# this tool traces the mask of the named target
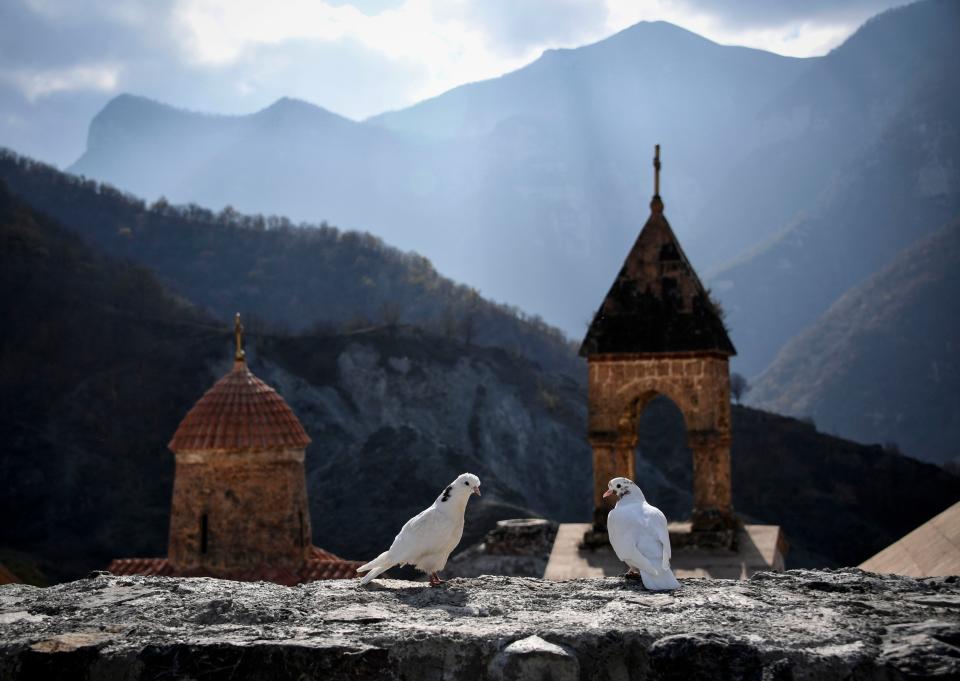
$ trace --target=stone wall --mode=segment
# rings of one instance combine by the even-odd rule
[[[168,559],[180,571],[203,569],[218,572],[268,565],[297,568],[302,564],[311,540],[311,526],[304,472],[304,450],[277,450],[262,452],[181,452],[176,455],[176,470],[171,511]]]
[[[484,541],[460,551],[448,561],[444,573],[451,577],[474,577],[482,575],[498,575],[520,577],[543,577],[558,529],[558,523],[544,519],[524,518],[498,521],[496,527],[485,535]]]
[[[323,679],[327,681],[366,679],[423,681],[496,679],[609,681],[749,679],[754,681],[960,679],[960,578],[919,579],[878,575],[847,569],[758,574],[746,581],[690,579],[673,593],[649,593],[637,581],[614,578],[553,582],[527,578],[487,577],[454,580],[434,589],[421,583],[384,580],[362,589],[352,579],[292,586],[199,579],[100,576],[43,589],[20,585],[0,586],[0,677],[6,681],[85,679],[90,681],[164,679],[243,680]]]

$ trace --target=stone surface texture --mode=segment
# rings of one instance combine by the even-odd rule
[[[746,581],[690,579],[673,593],[649,593],[637,581],[611,578],[553,582],[529,578],[489,577],[453,580],[440,587],[386,579],[365,590],[348,581],[316,582],[295,587],[204,579],[97,576],[44,589],[21,585],[0,586],[0,678],[13,680],[264,679],[569,679],[596,680],[730,679],[781,680],[884,679],[956,679],[960,674],[960,577],[916,579],[845,570],[761,573]]]
[[[452,557],[445,569],[445,574],[450,577],[475,577],[483,575],[497,575],[517,577],[544,577],[559,525],[546,519],[531,518],[527,519],[509,519],[498,521],[496,527],[486,534],[483,542],[471,546]]]
[[[912,576],[931,576],[960,574],[960,502],[958,502],[861,564],[862,569],[880,573],[906,574]]]

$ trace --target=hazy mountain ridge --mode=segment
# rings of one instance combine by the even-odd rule
[[[149,207],[141,200],[113,188],[77,178],[4,151],[0,155],[0,176],[19,197],[56,218],[108,253],[152,267],[171,292],[183,296],[217,317],[239,310],[275,325],[299,331],[314,326],[368,326],[374,323],[414,323],[482,345],[498,346],[529,357],[547,368],[561,370],[580,380],[585,370],[573,347],[558,330],[513,308],[484,300],[474,290],[439,275],[428,260],[415,253],[402,253],[369,234],[342,231],[329,226],[295,227],[285,218],[242,215],[230,210],[215,214],[198,206],[174,207],[160,201]]]
[[[502,122],[518,116],[593,118],[597,133],[601,122],[614,123],[622,130],[628,118],[640,117],[633,124],[642,129],[655,120],[662,123],[676,103],[665,99],[659,108],[630,108],[629,114],[594,104],[610,100],[611,96],[632,97],[636,105],[641,89],[656,102],[659,97],[674,95],[678,88],[684,97],[712,103],[712,113],[722,124],[738,114],[742,106],[754,107],[770,100],[772,91],[783,88],[817,59],[796,59],[749,48],[723,46],[665,21],[637,23],[602,41],[578,48],[547,50],[541,57],[525,67],[490,80],[467,84],[409,107],[371,117],[366,121],[388,129],[436,138],[452,138],[487,134]],[[708,69],[714,78],[696,73],[698,68]],[[705,137],[702,130],[693,128],[688,133]],[[679,111],[686,116],[695,116],[695,110]]]
[[[667,202],[682,232],[712,177],[729,163],[728,154],[740,148],[730,124],[745,133],[750,114],[807,68],[809,62],[742,48],[721,46],[663,22],[638,25],[593,46],[550,52],[526,68],[494,80],[466,86],[430,101],[428,108],[464,109],[456,100],[468,100],[466,116],[478,119],[464,127],[428,112],[427,121],[390,130],[383,121],[421,115],[418,107],[364,124],[333,125],[320,107],[314,112],[320,134],[310,135],[305,124],[279,127],[249,135],[209,154],[191,142],[197,136],[171,121],[171,133],[140,135],[143,150],[134,155],[119,150],[108,163],[102,146],[69,168],[152,199],[162,194],[172,201],[232,206],[244,212],[276,212],[298,219],[323,220],[371,231],[401,247],[414,249],[487,294],[550,318],[576,336],[581,332],[645,217],[652,184],[650,158],[654,141],[665,144]],[[96,126],[109,128],[111,118],[123,118],[123,107],[107,108]],[[430,133],[433,125],[466,133],[438,139]],[[137,127],[134,117],[116,123],[124,129]],[[179,133],[185,139],[177,144],[165,142]],[[209,120],[198,121],[197,130],[206,130]],[[235,118],[224,129],[237,127]]]
[[[960,60],[956,34],[960,11],[950,0],[929,0],[879,14],[824,58],[793,59],[744,48],[721,46],[665,22],[638,24],[592,46],[548,52],[528,66],[493,80],[465,85],[414,106],[356,124],[304,103],[280,102],[270,109],[223,123],[222,138],[239,125],[247,132],[212,152],[196,152],[191,141],[216,118],[200,119],[182,137],[136,133],[144,151],[132,155],[97,144],[96,156],[85,155],[72,169],[154,197],[282,214],[367,229],[397,245],[424,253],[443,271],[491,296],[539,314],[579,338],[646,215],[651,184],[650,149],[656,141],[664,146],[663,193],[669,217],[693,263],[710,280],[729,313],[740,372],[756,376],[790,337],[811,322],[845,291],[950,215],[957,202],[951,172],[957,167],[954,63]],[[920,175],[928,188],[939,181],[943,196],[922,195],[909,222],[894,214],[889,184],[909,185]],[[828,237],[805,238],[826,228],[849,243],[867,243],[873,253],[861,261],[836,255]],[[810,274],[801,286],[779,271],[781,262]],[[297,110],[272,128],[267,110]],[[890,152],[891,141],[923,153]],[[135,115],[119,127],[139,131]]]
[[[794,192],[785,205],[802,196],[807,203],[732,264],[707,278],[724,305],[741,355],[736,366],[749,376],[761,372],[790,338],[811,323],[848,289],[859,283],[889,262],[896,254],[960,212],[960,93],[949,84],[955,80],[952,64],[960,59],[960,48],[949,28],[960,25],[960,5],[927,1],[885,13],[871,21],[803,78],[823,70],[821,81],[837,80],[840,88],[868,94],[843,112],[845,124],[812,136],[803,136],[781,152],[800,167],[809,164],[808,176],[820,175],[820,186]],[[734,215],[742,215],[744,221],[754,221],[774,192],[767,186],[793,178],[773,172],[760,188],[761,206],[751,202]],[[927,29],[922,44],[914,37],[919,25]],[[883,53],[890,42],[897,46],[890,55]],[[759,169],[773,170],[768,164],[756,163]]]
[[[809,415],[826,430],[847,434],[859,440],[894,443],[918,457],[941,462],[960,459],[956,436],[960,423],[960,401],[956,389],[960,382],[960,323],[953,311],[960,296],[960,220],[955,220],[897,256],[891,264],[845,294],[809,328],[789,342],[759,380],[750,396],[752,404],[796,416]]]

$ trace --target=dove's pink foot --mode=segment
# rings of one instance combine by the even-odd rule
[[[436,572],[429,574],[429,584],[432,586],[437,586],[444,583],[444,579],[443,581]]]
[[[640,578],[641,574],[637,571],[632,569],[622,575],[622,577],[629,579],[635,579]]]

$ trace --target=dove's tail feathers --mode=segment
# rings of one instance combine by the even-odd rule
[[[389,563],[389,551],[385,551],[374,559],[356,569],[357,573],[367,572],[383,565]]]
[[[375,578],[392,567],[392,565],[384,565],[386,566],[377,567],[372,569],[361,579],[360,584],[363,585],[367,584]]]
[[[652,591],[671,590],[679,588],[680,584],[670,569],[660,571],[656,576],[643,571],[641,571],[642,582],[647,589]]]
[[[395,564],[389,559],[389,551],[385,551],[373,560],[356,569],[358,573],[368,572],[361,581],[361,584],[366,584],[379,575],[387,570]]]

